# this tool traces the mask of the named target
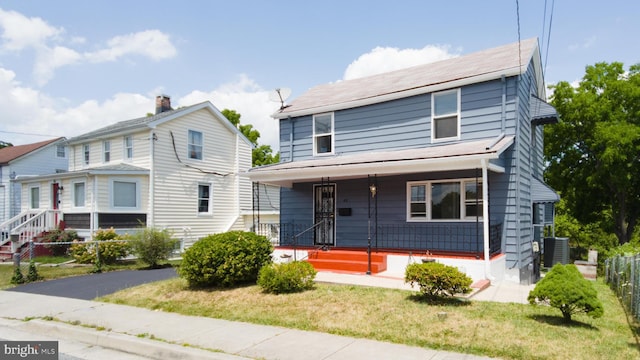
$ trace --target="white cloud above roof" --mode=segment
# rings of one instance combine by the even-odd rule
[[[452,51],[450,45],[428,45],[421,49],[412,49],[414,48],[401,49],[393,47],[376,47],[369,52],[361,55],[348,66],[344,73],[343,80],[348,80],[401,69],[456,57],[460,55],[460,49]]]

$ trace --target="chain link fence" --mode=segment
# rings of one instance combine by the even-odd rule
[[[636,320],[640,320],[640,254],[632,256],[623,256],[619,255],[605,260],[605,277],[607,282],[627,309],[633,316]]]

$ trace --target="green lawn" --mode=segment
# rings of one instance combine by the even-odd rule
[[[297,294],[281,295],[263,294],[257,285],[231,289],[191,290],[183,279],[172,279],[122,291],[98,300],[196,316],[202,316],[323,332],[507,359],[640,359],[637,324],[631,325],[617,298],[602,281],[594,283],[605,308],[605,316],[596,320],[582,315],[574,316],[573,324],[565,325],[559,311],[548,307],[475,301],[451,301],[438,304],[425,303],[411,291],[353,286],[318,284],[315,290]],[[446,313],[446,318],[440,319],[440,313]]]

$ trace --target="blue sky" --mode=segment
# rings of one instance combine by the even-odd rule
[[[139,0],[133,1],[1,0],[0,8],[0,139],[17,145],[60,136],[72,137],[108,124],[141,116],[154,111],[155,95],[170,94],[174,108],[209,100],[219,109],[234,109],[242,115],[241,123],[251,124],[261,132],[260,143],[269,144],[277,151],[277,122],[269,117],[280,105],[269,100],[269,93],[276,88],[291,88],[291,100],[313,86],[443,59],[518,41],[516,0],[474,1],[431,1],[327,0],[315,2],[293,1],[189,1]],[[640,62],[640,3],[635,1],[547,1],[541,0],[519,0],[520,38],[539,37],[547,85],[562,81],[576,82],[583,76],[585,67],[601,61],[621,61],[627,66]]]

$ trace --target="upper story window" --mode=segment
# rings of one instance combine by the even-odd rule
[[[124,158],[126,160],[132,160],[133,158],[133,137],[130,135],[126,135],[128,136],[124,136],[123,140]]]
[[[438,141],[443,140],[456,139],[460,137],[460,89],[445,91],[432,94],[432,140]]]
[[[203,160],[203,136],[202,132],[192,130],[188,130],[188,158],[190,159]]]
[[[57,145],[56,148],[56,156],[59,158],[65,158],[66,156],[66,147],[63,145]]]
[[[212,213],[212,201],[211,184],[198,184],[198,214],[208,214]]]
[[[110,162],[111,144],[110,140],[107,140],[103,141],[103,162]]]
[[[84,157],[83,161],[85,165],[88,165],[90,161],[90,145],[88,144],[84,144],[83,147],[83,151]]]
[[[413,182],[407,184],[407,221],[452,220],[469,220],[483,217],[482,183],[475,180],[447,180],[445,181]]]
[[[313,115],[313,147],[314,155],[326,155],[334,153],[334,116],[332,112],[328,114]]]

